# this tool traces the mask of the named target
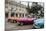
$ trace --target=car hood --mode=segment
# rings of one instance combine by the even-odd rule
[[[44,24],[44,19],[38,19],[33,22],[36,24],[40,23],[38,24]]]

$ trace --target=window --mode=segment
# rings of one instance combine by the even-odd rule
[[[8,13],[5,13],[5,17],[8,17]]]
[[[16,12],[16,17],[18,17],[18,14]]]
[[[14,15],[14,13],[11,13],[11,17],[15,16]]]
[[[20,17],[24,17],[24,14],[20,13],[19,15]]]

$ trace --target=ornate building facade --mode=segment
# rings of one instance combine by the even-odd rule
[[[15,16],[16,17],[26,17],[27,13],[28,15],[26,8],[26,6],[20,3],[18,3],[14,1],[8,1],[10,2],[6,2],[5,5],[5,12],[7,17]]]

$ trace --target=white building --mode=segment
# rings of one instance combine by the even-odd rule
[[[26,8],[26,6],[22,4],[18,3],[14,1],[11,1],[5,4],[5,11],[8,15],[8,17],[14,16],[17,17],[26,17],[27,13],[28,15]]]

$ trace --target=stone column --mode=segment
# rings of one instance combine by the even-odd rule
[[[11,17],[11,12],[9,11],[8,17]]]
[[[21,14],[21,17],[23,17],[23,14]]]
[[[25,13],[24,16],[25,18]]]
[[[16,16],[16,12],[14,16],[15,18]]]

